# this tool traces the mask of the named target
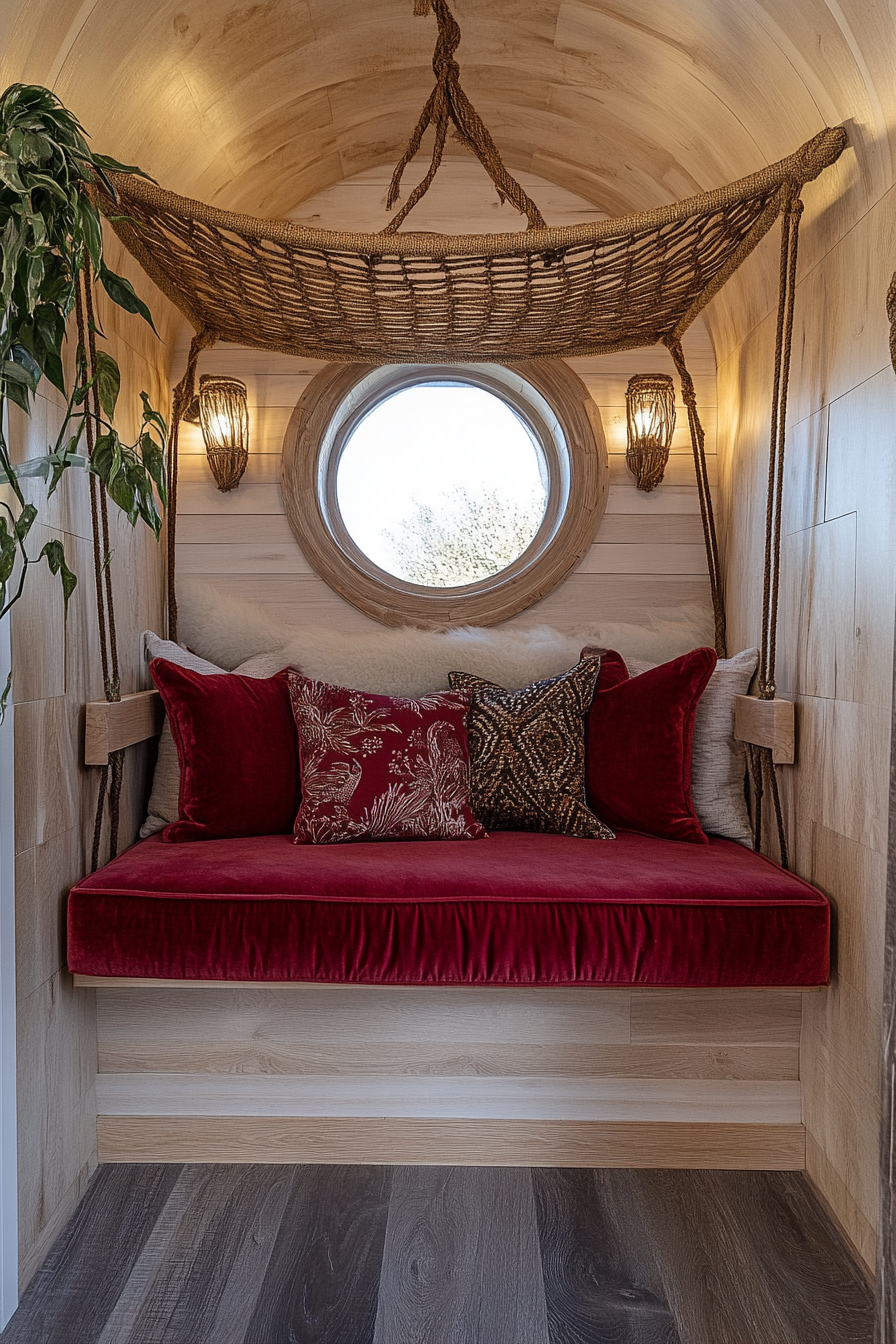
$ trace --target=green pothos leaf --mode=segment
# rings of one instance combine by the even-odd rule
[[[51,573],[60,575],[62,585],[65,613],[67,617],[69,601],[78,581],[76,576],[69,568],[66,561],[63,543],[57,539],[53,539],[45,544],[38,558],[46,558]]]
[[[21,364],[12,360],[5,360],[0,368],[0,373],[4,381],[26,386],[31,391],[35,390],[39,376],[39,369],[32,359],[29,367],[25,367]],[[16,347],[18,351],[23,347]]]
[[[102,266],[102,237],[100,220],[92,204],[86,195],[81,195],[77,205],[78,220],[94,269],[99,270]]]
[[[16,538],[19,543],[23,542],[27,536],[37,516],[37,508],[31,503],[25,505],[15,523],[14,530]]]
[[[10,671],[7,678],[2,694],[0,694],[0,726],[4,722],[7,710],[10,692],[12,685],[12,671]]]
[[[92,155],[94,163],[112,171],[134,174],[148,177],[139,167],[124,164],[109,156],[101,154],[95,153]],[[152,178],[147,179],[151,181],[156,181]]]
[[[156,330],[148,307],[138,295],[129,281],[113,272],[104,265],[100,268],[99,276],[100,280],[109,296],[115,303],[126,311],[142,316],[147,321],[154,331]]]
[[[0,158],[0,181],[20,194],[25,195],[27,190],[19,175],[17,163],[11,158]]]
[[[39,364],[25,346],[21,344],[14,344],[10,352],[13,362],[19,366],[29,378],[32,390],[36,390],[41,376],[41,369]]]
[[[109,419],[113,417],[120,390],[121,377],[119,367],[115,359],[105,351],[98,351],[96,356],[97,384],[100,403],[103,410]]]
[[[13,572],[17,556],[17,544],[15,536],[10,530],[5,517],[0,519],[0,606],[5,607],[8,582]]]
[[[159,431],[163,441],[167,440],[168,432],[168,425],[163,416],[152,407],[148,395],[144,392],[140,393],[143,409],[143,420],[145,424],[153,424]]]
[[[27,386],[17,383],[7,383],[3,388],[3,394],[23,410],[26,414],[30,414],[31,406],[30,399],[30,392]]]
[[[149,475],[155,484],[163,507],[167,506],[166,476],[164,452],[150,433],[143,433],[140,439],[140,447],[143,463]]]

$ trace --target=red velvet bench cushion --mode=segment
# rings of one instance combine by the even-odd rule
[[[703,847],[623,832],[612,842],[518,832],[497,832],[482,841],[373,843],[296,847],[286,835],[205,841],[187,845],[164,844],[157,835],[138,844],[71,890],[68,909],[68,963],[73,972],[99,976],[414,985],[808,986],[827,983],[829,975],[829,906],[824,896],[806,882],[736,843],[716,838]]]

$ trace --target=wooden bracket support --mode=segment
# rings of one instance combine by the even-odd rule
[[[754,745],[772,748],[774,763],[779,764],[793,764],[795,759],[795,707],[792,702],[780,699],[764,700],[750,696],[736,696],[734,703],[734,735],[737,740]]]
[[[118,702],[100,701],[86,703],[84,760],[86,765],[106,765],[110,753],[158,735],[161,730],[164,711],[159,693],[154,689],[124,696]]]

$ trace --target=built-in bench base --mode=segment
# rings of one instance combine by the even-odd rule
[[[801,993],[791,990],[412,987],[104,981],[79,975],[75,983],[97,990],[99,1056],[97,1082],[99,1160],[104,1161],[325,1162],[802,1169],[805,1141],[800,1112],[799,1053]]]

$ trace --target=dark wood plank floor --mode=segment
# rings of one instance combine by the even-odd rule
[[[103,1166],[0,1339],[3,1344],[872,1344],[873,1293],[802,1176],[793,1173],[332,1166]]]

